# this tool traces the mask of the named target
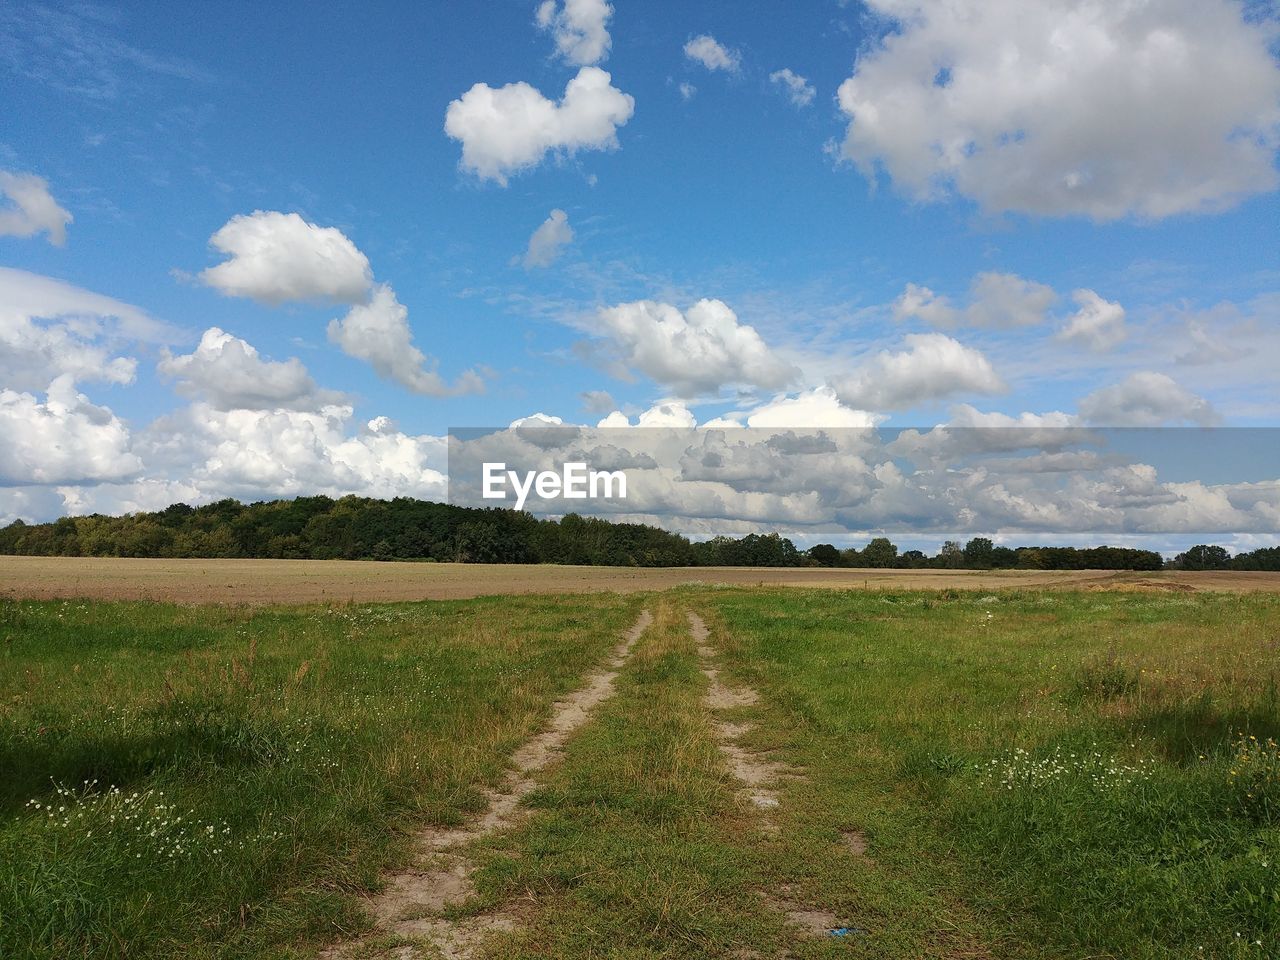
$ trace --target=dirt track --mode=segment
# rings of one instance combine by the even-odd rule
[[[178,560],[0,557],[0,597],[43,598],[151,599],[184,603],[259,604],[468,598],[480,595],[659,590],[685,584],[716,584],[746,586],[797,586],[842,589],[922,589],[1081,588],[1086,589],[1280,591],[1280,573],[1119,573],[1107,571],[955,571],[699,568],[601,568],[593,567],[263,560]]]

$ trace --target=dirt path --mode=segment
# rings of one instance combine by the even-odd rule
[[[501,787],[487,792],[487,807],[467,824],[458,828],[426,827],[415,837],[419,863],[389,876],[385,888],[368,903],[377,925],[367,938],[330,947],[320,955],[325,960],[349,960],[370,955],[375,940],[390,938],[427,943],[449,960],[464,960],[472,955],[488,933],[515,930],[518,918],[514,910],[502,909],[482,915],[454,920],[440,916],[446,909],[460,905],[474,894],[472,875],[477,866],[465,850],[473,841],[512,828],[520,818],[520,801],[538,785],[535,776],[557,758],[568,738],[588,721],[596,708],[613,694],[617,675],[653,618],[646,609],[626,633],[605,669],[589,676],[585,685],[554,704],[550,725],[522,746],[511,758],[511,769]],[[425,956],[417,947],[410,944],[395,947],[388,955],[400,960],[412,960]]]
[[[744,798],[759,812],[760,828],[768,832],[776,832],[778,828],[769,815],[780,803],[778,788],[781,780],[803,778],[803,771],[746,749],[739,741],[754,726],[748,722],[731,722],[713,718],[714,734],[725,764],[742,785]],[[760,697],[751,687],[726,685],[712,661],[715,651],[708,645],[709,631],[701,617],[691,611],[688,616],[692,636],[697,643],[703,672],[709,682],[705,703],[714,716],[724,711],[756,704]],[[834,913],[788,898],[792,891],[787,884],[763,896],[770,906],[784,914],[802,936],[816,938],[830,937],[835,930],[848,929]]]
[[[752,725],[715,719],[713,725],[717,743],[729,769],[744,786],[746,799],[757,809],[769,810],[777,807],[779,802],[775,785],[784,776],[797,774],[792,768],[746,750],[739,743],[740,738],[750,730]],[[754,704],[758,701],[758,693],[747,687],[732,687],[724,683],[711,660],[715,652],[706,644],[710,632],[704,622],[695,612],[688,615],[692,635],[697,644],[703,672],[709,682],[705,703],[713,713]]]

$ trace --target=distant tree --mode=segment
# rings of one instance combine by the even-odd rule
[[[964,552],[958,541],[948,540],[943,543],[938,556],[942,566],[951,569],[960,568],[964,562]]]
[[[991,567],[999,569],[1012,569],[1018,564],[1018,554],[1014,549],[1004,546],[997,546],[993,548],[991,556]]]
[[[994,554],[994,544],[989,538],[977,537],[968,541],[963,550],[964,565],[971,568],[982,569],[988,569],[993,566]]]
[[[1230,566],[1234,569],[1252,571],[1280,571],[1280,547],[1270,547],[1239,554],[1232,559]]]
[[[1042,551],[1040,549],[1031,547],[1023,547],[1016,550],[1017,558],[1017,562],[1016,566],[1020,569],[1044,569],[1046,565],[1046,561]]]
[[[1193,571],[1216,570],[1227,569],[1230,564],[1231,556],[1228,550],[1222,546],[1199,544],[1176,556],[1173,564],[1176,568]]]
[[[808,557],[820,566],[829,567],[836,566],[840,558],[840,550],[831,544],[824,543],[815,545],[806,552]]]
[[[928,564],[928,558],[922,551],[915,549],[903,551],[899,558],[899,565],[906,568],[913,569],[925,568]]]
[[[862,552],[862,565],[867,567],[880,568],[893,567],[897,562],[898,548],[891,541],[883,537],[872,539]]]

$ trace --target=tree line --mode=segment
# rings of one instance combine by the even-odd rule
[[[570,514],[558,520],[539,519],[530,514],[502,508],[471,508],[405,498],[387,501],[351,496],[338,499],[319,496],[244,504],[230,498],[199,507],[179,503],[157,512],[110,516],[65,517],[49,523],[27,524],[20,520],[0,529],[0,553],[9,555],[180,558],[248,558],[394,560],[484,563],[549,563],[628,566],[688,566],[1027,569],[1110,569],[1155,570],[1167,565],[1155,551],[1105,546],[1086,548],[1043,546],[1009,548],[978,536],[963,544],[948,540],[934,557],[917,550],[902,551],[887,538],[872,539],[862,550],[821,543],[803,551],[778,534],[751,534],[740,538],[720,537],[698,542],[656,527]],[[1233,557],[1224,548],[1201,544],[1167,564],[1183,569],[1280,570],[1280,548],[1266,548]]]

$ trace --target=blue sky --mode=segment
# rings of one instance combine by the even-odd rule
[[[614,411],[632,423],[656,407],[700,423],[740,422],[786,401],[797,426],[985,424],[990,414],[1061,424],[1277,426],[1280,416],[1274,361],[1280,346],[1280,70],[1273,5],[1152,0],[1121,12],[1064,0],[977,3],[967,23],[934,0],[785,3],[496,2],[484,4],[38,4],[17,0],[0,11],[0,68],[6,99],[0,146],[10,217],[0,219],[0,296],[9,298],[10,392],[10,443],[23,451],[0,479],[0,519],[147,508],[178,499],[330,492],[432,494],[412,471],[440,468],[433,443],[451,427],[504,424],[535,413],[591,425]],[[362,286],[327,294],[306,245],[323,241],[367,262]],[[328,326],[374,301],[385,284],[408,314],[372,310],[343,337]],[[130,375],[105,375],[66,360],[73,349],[133,361]],[[374,419],[404,462],[387,474],[386,452],[350,451]],[[555,211],[573,238],[528,257],[532,235]],[[541,125],[521,123],[590,78],[595,92]],[[482,97],[522,83],[512,115],[485,118]],[[196,350],[211,327],[258,351],[233,370],[227,340]],[[201,273],[238,256],[250,281],[234,289]],[[210,239],[238,218],[255,247],[218,251]],[[38,367],[84,403],[68,414],[31,371]],[[156,322],[144,336],[117,319],[129,307]],[[272,287],[283,263],[301,272],[291,292]],[[39,435],[65,450],[56,466],[41,462]],[[232,464],[231,447],[255,449],[258,463]],[[1265,537],[1265,520],[1253,515],[1240,532]],[[722,312],[689,313],[701,300],[720,301]],[[403,324],[424,359],[408,359]],[[123,306],[79,303],[93,293]]]

